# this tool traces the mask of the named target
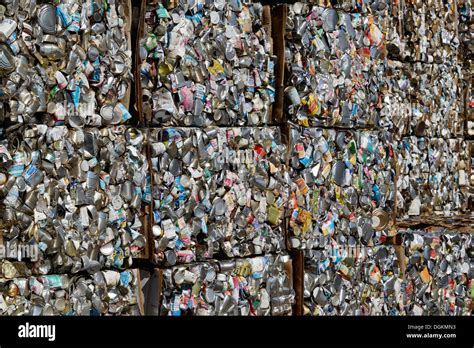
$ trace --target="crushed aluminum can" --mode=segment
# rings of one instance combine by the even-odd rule
[[[389,132],[354,131],[313,128],[299,128],[293,127],[290,131],[290,147],[291,151],[290,172],[292,183],[288,209],[290,238],[293,249],[310,249],[319,245],[321,239],[330,236],[336,238],[343,244],[352,239],[367,245],[373,244],[377,233],[389,228],[394,217],[395,189],[395,145]]]
[[[275,97],[274,57],[272,53],[272,43],[271,34],[263,24],[264,7],[259,3],[234,1],[230,2],[213,0],[202,2],[192,2],[180,1],[173,9],[166,9],[162,1],[146,7],[144,34],[140,41],[140,54],[141,62],[140,71],[143,93],[144,117],[151,126],[227,126],[262,125],[271,123],[271,110]]]
[[[279,128],[167,128],[159,130],[151,130],[150,139],[153,180],[153,215],[154,261],[168,266],[219,257],[243,257],[278,252],[285,247],[282,222],[288,197],[289,178],[286,165],[287,147],[283,144]]]
[[[225,261],[216,261],[178,266],[164,270],[163,298],[160,315],[177,316],[278,316],[291,315],[295,295],[287,265],[291,260],[287,254],[280,254],[275,256],[265,256]]]

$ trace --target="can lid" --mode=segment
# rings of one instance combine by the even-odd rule
[[[113,120],[114,108],[112,105],[108,104],[101,107],[100,114],[103,119],[108,123],[112,121]]]

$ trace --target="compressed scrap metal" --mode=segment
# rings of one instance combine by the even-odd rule
[[[472,309],[471,305],[473,284],[472,279],[474,267],[474,258],[473,251],[474,245],[472,236],[468,234],[439,232],[433,233],[429,231],[413,231],[409,230],[404,234],[407,262],[407,279],[404,285],[403,305],[408,315],[472,315]]]
[[[6,1],[0,7],[0,78],[2,82],[0,89],[0,99],[7,119],[13,123],[31,122],[52,125],[66,124],[77,127],[86,125],[97,126],[123,123],[132,117],[127,109],[129,90],[131,86],[131,49],[129,45],[129,6],[126,0],[108,0],[104,1],[90,0],[83,1],[71,0],[47,1],[36,4],[36,1]]]
[[[265,256],[252,258],[210,262],[179,266],[164,270],[164,278],[163,299],[161,315],[180,316],[272,316],[291,315],[295,296],[288,268],[292,261],[287,254],[281,254],[277,256]]]
[[[152,130],[150,136],[153,178],[154,222],[153,230],[154,244],[154,261],[170,265],[204,260],[216,257],[242,257],[280,251],[285,246],[282,226],[283,211],[288,199],[289,178],[286,164],[287,148],[282,142],[279,128],[208,128],[204,129],[184,128],[168,128],[160,130]]]
[[[421,136],[450,138],[462,135],[464,125],[463,114],[463,103],[462,80],[463,76],[460,65],[455,62],[447,62],[444,64],[426,64],[418,63],[405,66],[405,71],[410,70],[412,94],[410,100],[412,107],[410,126],[411,126],[411,135]]]
[[[333,240],[328,241],[317,250],[305,250],[304,302],[306,315],[471,315],[472,272],[474,264],[474,243],[471,235],[441,232],[425,231],[399,230],[399,235],[405,246],[406,261],[398,260],[393,246],[379,245],[373,248],[365,248],[355,245],[349,247],[339,244]],[[406,265],[406,274],[404,279],[400,261]]]
[[[380,245],[373,248],[365,248],[358,245],[349,246],[338,244],[335,240],[330,240],[318,250],[305,250],[304,301],[305,315],[329,316],[366,315],[401,315],[405,313],[402,304],[402,281],[397,257],[393,246]]]
[[[288,117],[303,126],[369,126],[379,125],[383,97],[381,91],[384,79],[384,63],[386,52],[383,28],[383,17],[346,13],[332,9],[297,3],[289,6],[289,11],[286,32],[286,63],[289,71],[285,93],[288,103]]]
[[[383,90],[383,106],[380,112],[381,118],[381,126],[390,129],[393,133],[395,138],[399,139],[406,135],[411,131],[410,126],[410,122],[412,118],[413,107],[411,101],[415,98],[411,97],[416,93],[412,81],[415,78],[413,69],[408,65],[397,61],[387,60]]]
[[[455,2],[434,0],[429,2],[423,1],[409,1],[394,3],[390,12],[388,31],[386,37],[388,54],[391,60],[386,61],[386,77],[388,85],[384,93],[384,106],[381,119],[387,119],[385,126],[393,126],[399,137],[406,135],[451,138],[462,135],[464,130],[463,95],[462,81],[464,73],[458,59],[458,51],[459,41],[457,15]],[[459,12],[470,13],[466,8],[460,8]]]
[[[147,2],[139,46],[143,112],[148,125],[186,127],[142,130],[117,125],[132,119],[127,108],[131,84],[130,5],[126,0],[6,1],[0,6],[0,124],[14,123],[8,130],[0,128],[0,246],[17,252],[0,259],[0,315],[138,315],[144,312],[138,296],[139,276],[130,263],[147,247],[144,213],[153,205],[152,261],[167,268],[158,272],[161,303],[153,302],[153,311],[172,316],[205,315],[233,316],[290,315],[295,301],[290,258],[285,252],[284,222],[288,222],[288,247],[304,250],[304,309],[306,315],[472,315],[473,301],[474,238],[470,235],[443,231],[398,231],[392,225],[396,207],[399,218],[442,224],[468,223],[474,207],[474,145],[460,138],[464,131],[464,94],[470,100],[469,82],[463,78],[471,79],[471,0],[448,1],[324,0],[290,5],[285,31],[287,76],[285,92],[287,117],[304,129],[290,125],[290,156],[278,128],[247,128],[272,123],[271,110],[275,97],[274,61],[268,7],[249,1],[173,1],[168,8],[160,1]],[[474,133],[474,122],[467,122],[467,134]],[[209,126],[237,126],[245,128],[213,128]],[[348,128],[378,128],[371,131]]]
[[[399,11],[393,11],[391,16],[399,16],[391,18],[392,24],[391,28],[397,30],[397,35],[391,34],[389,40],[392,46],[389,51],[393,58],[407,61],[418,62],[437,63],[439,64],[456,59],[460,42],[458,36],[458,14],[456,11],[456,1],[432,0],[427,1],[402,1],[400,5],[396,5]]]
[[[138,296],[138,272],[134,270],[127,270],[122,272],[110,271],[100,271],[88,276],[48,275],[11,278],[0,278],[0,315],[19,316],[27,315],[36,316],[49,316],[53,315],[76,316],[121,315],[139,315]]]
[[[399,170],[397,181],[397,216],[402,217],[425,215],[430,211],[431,199],[432,195],[429,185],[429,177],[430,169],[428,159],[428,142],[426,138],[406,137],[399,141],[396,152],[397,154],[397,163]]]
[[[469,197],[468,208],[471,212],[471,215],[474,214],[474,141],[469,141],[468,143],[467,141],[469,154],[470,161],[470,165],[469,184],[469,190],[470,194]]]
[[[342,10],[348,12],[375,13],[379,13],[387,9],[391,2],[387,0],[314,0],[309,2],[316,4],[323,7],[331,7]],[[297,6],[302,6],[302,3],[297,3]]]
[[[366,245],[371,243],[376,231],[381,231],[389,227],[393,214],[395,194],[395,157],[394,146],[390,133],[383,131],[377,132],[332,130],[313,128],[299,130],[293,127],[290,138],[291,153],[290,174],[292,179],[291,194],[289,205],[289,226],[292,237],[291,242],[293,248],[312,248],[321,236],[336,235],[343,240],[352,237]]]
[[[271,108],[275,96],[274,81],[274,58],[272,54],[272,44],[269,30],[264,26],[264,8],[260,3],[214,0],[212,1],[180,1],[176,7],[168,11],[160,1],[154,6],[147,6],[145,17],[145,37],[140,40],[141,74],[143,93],[143,113],[151,125],[193,126],[234,125],[262,125],[270,122]]]
[[[45,274],[55,272],[76,272],[84,270],[94,272],[102,267],[126,268],[130,266],[132,256],[136,256],[146,245],[143,226],[141,219],[145,205],[151,202],[151,191],[148,164],[144,152],[145,135],[139,130],[122,126],[106,128],[69,129],[64,126],[52,127],[39,125],[22,127],[8,133],[1,146],[0,180],[1,231],[6,248],[12,248],[18,244],[36,245],[40,251],[40,258],[35,264],[36,273]]]
[[[434,64],[414,64],[388,60],[385,80],[386,86],[382,111],[381,110],[382,119],[387,121],[380,124],[393,130],[399,138],[405,135],[448,138],[461,135],[464,128],[463,110],[462,75],[461,67],[458,63]]]
[[[465,113],[467,120],[467,128],[466,133],[470,138],[474,138],[474,90],[472,87],[472,83],[474,80],[473,76],[468,75],[464,81],[465,87]]]
[[[474,38],[472,6],[472,0],[459,0],[457,4],[459,16],[459,33],[461,45],[461,58],[464,64],[464,68],[468,71],[472,70],[472,65],[474,49]]]
[[[447,216],[454,214],[461,214],[468,211],[469,188],[470,155],[467,143],[462,139],[451,139],[447,140],[436,138],[431,138],[428,149],[430,165],[430,175],[429,182],[433,199],[433,207],[435,211]]]
[[[469,212],[471,162],[468,143],[462,139],[423,138],[407,137],[400,141],[397,147],[399,172],[397,183],[397,205],[398,217],[405,218],[420,216],[430,216],[434,213],[438,215],[446,216],[461,215]]]

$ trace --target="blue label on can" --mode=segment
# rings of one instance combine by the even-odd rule
[[[125,271],[120,273],[120,284],[125,287],[128,287],[130,280],[130,273],[127,271]]]
[[[71,16],[62,9],[62,5],[59,5],[56,9],[57,14],[60,19],[61,23],[61,24],[64,28],[68,27],[71,23],[72,21]]]
[[[32,165],[28,167],[24,174],[25,181],[29,181],[37,171],[37,168],[33,165]]]

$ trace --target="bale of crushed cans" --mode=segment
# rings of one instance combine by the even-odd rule
[[[13,123],[40,123],[50,125],[69,125],[73,127],[90,126],[102,126],[125,123],[132,118],[128,109],[133,76],[132,69],[132,53],[130,36],[131,24],[131,4],[129,0],[111,0],[105,1],[89,0],[82,2],[74,0],[64,0],[56,2],[49,1],[41,3],[26,1],[6,1],[5,6],[0,4],[0,76],[2,83],[0,94],[1,110],[0,120]]]
[[[288,207],[290,241],[293,248],[306,249],[318,244],[319,238],[330,235],[345,239],[353,238],[367,245],[372,243],[377,231],[387,229],[393,222],[395,209],[395,180],[396,176],[395,155],[395,146],[389,132],[352,131],[315,128],[292,128],[290,136],[291,161],[290,166],[290,175],[292,180],[290,201]]]
[[[270,24],[270,8],[255,2],[212,0],[214,1],[181,1],[170,4],[167,8],[162,1],[154,1],[147,4],[141,30],[142,34],[139,47],[141,90],[140,89],[143,117],[149,124],[155,126],[210,126],[247,125],[254,126],[272,123],[272,107],[275,97],[275,89],[274,60]]]
[[[73,276],[53,274],[48,275],[8,278],[4,278],[8,274],[2,273],[0,280],[0,315],[21,316],[25,315],[34,316],[87,316],[110,315],[140,315],[140,297],[139,274],[138,270],[132,269],[120,272],[116,271],[99,271],[87,276]]]
[[[152,171],[153,225],[153,259],[159,264],[173,265],[221,257],[242,257],[279,252],[285,248],[285,238],[282,226],[290,182],[286,164],[287,150],[278,127],[261,128],[167,128],[151,131],[150,138]]]
[[[292,282],[291,260],[287,254],[282,253],[277,256],[263,256],[251,258],[215,261],[177,266],[163,271],[163,279],[164,285],[161,315],[178,316],[272,316],[291,315],[294,301],[294,292]]]
[[[151,189],[145,150],[146,134],[139,129],[122,126],[105,128],[70,129],[64,126],[28,125],[9,131],[4,141],[0,144],[1,164],[0,200],[1,212],[1,230],[5,246],[12,248],[15,244],[35,245],[40,251],[34,266],[40,274],[64,272],[76,273],[82,271],[94,272],[104,267],[121,269],[130,267],[132,258],[138,255],[147,246],[145,217],[151,200]]]
[[[472,272],[474,264],[474,246],[472,236],[468,233],[449,233],[445,231],[417,230],[398,230],[404,251],[402,258],[397,257],[396,247],[392,245],[380,245],[373,248],[358,246],[347,247],[339,244],[333,240],[320,249],[306,252],[306,262],[304,280],[304,301],[305,315],[467,315],[472,315]],[[402,266],[406,267],[406,272],[402,270]]]

